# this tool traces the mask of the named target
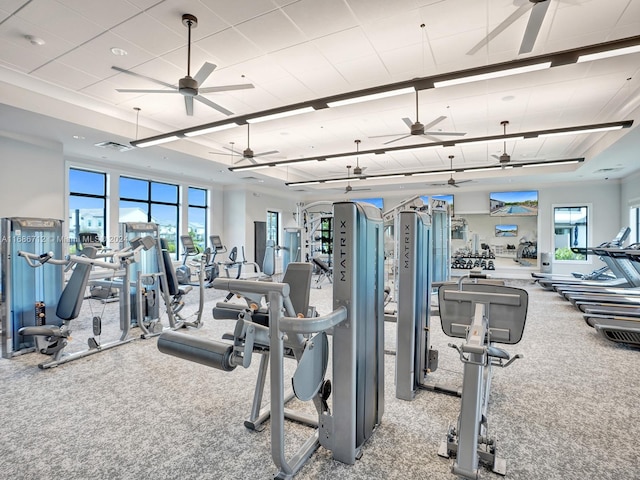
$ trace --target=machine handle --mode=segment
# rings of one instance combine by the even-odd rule
[[[305,334],[311,334],[328,330],[346,320],[347,316],[347,310],[344,306],[340,306],[335,310],[326,315],[309,318],[284,317],[279,320],[279,328],[282,332]]]

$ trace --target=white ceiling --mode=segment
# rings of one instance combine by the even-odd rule
[[[8,133],[30,134],[62,142],[66,154],[99,162],[118,163],[174,173],[178,164],[181,175],[224,183],[247,183],[246,176],[262,179],[269,186],[283,186],[284,182],[345,176],[348,160],[337,160],[248,172],[230,172],[225,168],[242,159],[213,153],[247,148],[247,125],[157,147],[120,152],[106,151],[93,146],[98,141],[128,142],[136,138],[136,108],[140,108],[137,139],[226,119],[225,114],[196,101],[193,116],[187,116],[182,95],[119,93],[116,88],[157,89],[162,87],[148,80],[115,71],[112,65],[174,85],[187,71],[187,29],[181,22],[182,13],[191,13],[199,19],[192,33],[191,75],[206,61],[218,65],[201,87],[251,82],[256,88],[205,95],[237,116],[376,86],[539,55],[640,35],[640,0],[552,0],[531,54],[518,54],[530,9],[474,54],[467,53],[527,0],[181,0],[4,0],[0,5],[0,129]],[[431,130],[466,133],[467,138],[502,134],[501,120],[509,120],[508,133],[635,119],[634,127],[625,131],[506,142],[513,160],[587,158],[580,166],[456,174],[457,179],[476,179],[475,185],[589,180],[624,177],[640,167],[635,159],[640,131],[635,128],[640,107],[640,53],[463,85],[419,91],[419,120],[425,124],[445,115]],[[322,110],[251,126],[250,147],[256,152],[279,151],[256,161],[293,159],[355,150],[354,139],[361,139],[360,150],[376,149],[395,137],[371,138],[381,135],[410,133],[402,118],[417,119],[413,93],[370,102]],[[435,149],[420,153],[397,153],[358,158],[369,174],[448,168],[450,155],[454,155],[454,167],[494,165],[504,145],[493,144]],[[400,184],[385,180],[369,187],[379,191],[398,189]],[[429,141],[415,135],[392,144],[405,145]],[[40,37],[46,44],[33,46],[24,36]],[[113,56],[112,46],[127,50],[126,56]],[[423,176],[420,184],[407,184],[402,187],[423,188],[426,182]],[[607,148],[626,136],[626,141],[613,150]],[[431,183],[446,180],[447,175],[429,178]],[[322,187],[306,187],[312,193]]]

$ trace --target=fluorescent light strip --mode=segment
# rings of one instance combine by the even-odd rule
[[[143,148],[160,144],[167,143],[173,141],[178,140],[180,137],[176,135],[172,135],[172,136],[165,137],[147,141],[141,142],[136,144],[136,147],[141,148]]]
[[[640,52],[640,45],[633,46],[612,50],[606,51],[590,54],[580,55],[575,63],[579,63],[596,60],[622,55],[636,53]]]
[[[396,178],[411,176],[410,174],[394,174],[390,175],[378,176],[373,176],[367,177],[368,179],[373,180],[391,179]]]
[[[535,64],[503,70],[496,71],[483,74],[475,75],[436,82],[434,82],[434,87],[438,88],[456,85],[473,82],[498,78],[518,74],[531,72],[545,69],[551,67],[551,62],[542,62],[544,63]]]
[[[507,168],[506,164],[504,167],[500,166],[490,167],[478,168],[474,168],[463,170],[463,172],[468,172],[466,173],[475,172],[492,171],[496,170],[500,170],[504,168]],[[509,168],[513,168],[511,165]]]
[[[557,136],[569,135],[573,135],[587,133],[591,133],[616,130],[623,129],[622,125],[618,125],[614,126],[597,128],[576,130],[556,132],[539,134],[538,138]]]
[[[485,140],[483,139],[475,141],[461,142],[456,142],[453,146],[462,146],[482,144],[495,143],[509,141],[513,141],[524,140],[525,136],[514,136],[508,137],[509,136],[505,137]]]
[[[358,152],[351,152],[353,153],[349,153],[341,154],[341,155],[328,158],[327,160],[334,160],[346,158],[357,157],[365,157],[375,155],[375,152],[363,153],[365,154]]]
[[[251,118],[247,118],[246,122],[251,124],[254,123],[258,123],[271,120],[283,118],[300,114],[312,112],[314,111],[314,108],[309,106],[297,109],[285,111],[273,114]]]
[[[260,164],[258,165],[253,165],[240,167],[236,170],[240,170],[240,168],[243,170],[256,170],[260,169],[269,168],[273,166],[274,165],[266,164]]]
[[[353,178],[336,179],[330,180],[325,180],[323,183],[327,184],[332,183],[344,182],[352,180],[352,179],[355,180],[356,179],[355,177]]]
[[[336,107],[369,101],[390,97],[398,95],[406,94],[415,92],[415,87],[408,87],[403,89],[393,90],[387,91],[374,94],[340,100],[326,103],[330,107]]]
[[[534,164],[526,164],[520,165],[524,168],[543,167],[550,166],[567,165],[581,163],[577,160],[572,160],[574,161],[562,161],[552,162],[554,161],[548,162],[542,162]]]
[[[212,127],[186,132],[183,135],[187,137],[191,137],[211,133],[228,129],[238,126],[238,124],[234,122],[226,124],[224,124]]]
[[[451,174],[455,172],[451,170],[450,170],[446,171],[426,172],[415,173],[411,175],[414,176],[427,176],[434,175],[447,174]]]
[[[320,181],[307,181],[305,182],[300,182],[294,183],[291,185],[298,186],[302,186],[309,185],[320,184]]]

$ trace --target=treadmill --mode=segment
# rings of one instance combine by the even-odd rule
[[[535,281],[539,283],[543,288],[550,290],[555,289],[554,285],[569,285],[584,284],[615,283],[610,286],[620,283],[623,286],[619,278],[623,277],[616,264],[610,258],[606,256],[599,258],[604,262],[606,266],[588,274],[573,273],[573,276],[569,275],[558,275],[533,272],[531,274]],[[596,247],[578,248],[571,248],[574,253],[586,255],[597,255],[594,249],[605,247],[621,247],[628,237],[631,231],[630,227],[623,227],[611,241],[602,243]],[[607,270],[611,274],[604,275]]]

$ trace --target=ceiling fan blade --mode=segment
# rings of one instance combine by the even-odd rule
[[[412,136],[411,134],[407,134],[409,135],[404,135],[398,138],[385,142],[383,142],[383,145],[387,145],[398,141]]]
[[[237,90],[256,88],[253,84],[233,84],[231,85],[213,86],[199,89],[199,93],[212,93],[228,91]]]
[[[446,116],[440,116],[438,117],[432,121],[424,125],[425,133],[429,133],[425,131],[432,127],[441,122],[447,118]]]
[[[121,73],[127,74],[136,77],[145,79],[157,84],[165,86],[174,89],[178,88],[174,85],[170,84],[153,78],[127,70],[121,68],[116,66],[112,66],[111,68]]]
[[[219,105],[200,95],[195,95],[194,99],[220,112],[228,116],[233,114],[234,113],[230,111]]]
[[[406,118],[402,118],[402,121],[410,128],[411,128],[414,122],[411,121],[411,119],[404,117]]]
[[[424,135],[446,136],[462,136],[466,135],[466,132],[452,132],[432,131],[426,131],[425,130]]]
[[[189,96],[184,97],[186,112],[188,116],[193,116],[194,105],[193,102],[193,97]]]
[[[370,139],[375,138],[394,137],[398,136],[402,136],[406,135],[406,132],[405,132],[393,134],[378,135],[366,137]]]
[[[474,180],[469,180],[471,179],[468,180],[456,181],[456,185],[459,184],[471,182]]]
[[[254,154],[254,157],[258,157],[263,156],[280,153],[280,152],[276,150],[271,150],[273,151],[268,151]]]
[[[530,5],[529,2],[525,2],[515,11],[495,28],[482,40],[468,51],[466,55],[473,55],[479,51],[482,47],[486,46],[489,42],[495,38],[518,19],[520,17],[526,13],[526,11],[530,9]]]
[[[194,76],[193,78],[200,86],[215,69],[217,65],[207,62],[204,62],[202,66]]]
[[[370,188],[352,188],[351,191],[369,191],[372,189]]]
[[[179,93],[177,89],[169,90],[162,90],[142,89],[116,89],[117,92],[124,93],[150,93],[154,94],[161,93]]]
[[[519,54],[527,53],[531,52],[533,48],[547,11],[551,2],[550,0],[541,0],[534,4],[527,25],[519,52]]]

